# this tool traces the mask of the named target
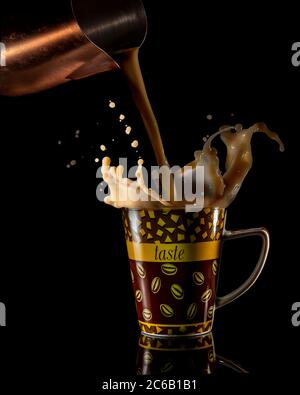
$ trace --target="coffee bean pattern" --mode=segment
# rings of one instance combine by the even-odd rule
[[[193,282],[197,285],[202,285],[204,283],[205,279],[204,275],[200,272],[194,272],[193,275]]]
[[[147,350],[148,351],[145,351],[143,356],[143,360],[145,364],[151,364],[153,360],[153,356],[151,352]]]
[[[135,293],[137,302],[141,302],[143,297],[142,294],[143,293],[139,290],[138,289]]]
[[[218,262],[215,260],[214,259],[212,266],[212,271],[215,276],[217,275],[218,271]]]
[[[164,362],[160,370],[162,374],[170,373],[174,368],[174,364],[172,360],[167,360],[169,361]]]
[[[161,270],[165,275],[172,276],[176,274],[177,272],[177,268],[175,264],[169,263],[165,263],[161,265]]]
[[[174,311],[172,307],[166,304],[161,304],[160,306],[160,310],[163,316],[164,316],[168,318],[172,317],[174,315]]]
[[[195,262],[143,262],[130,259],[131,276],[135,295],[139,321],[142,332],[152,334],[174,336],[172,335],[204,334],[211,330],[212,321],[214,313],[216,278],[218,270],[218,259]],[[127,240],[145,243],[190,243],[202,241],[217,240],[217,233],[222,233],[224,221],[224,211],[217,209],[206,209],[199,213],[185,213],[180,210],[140,211],[123,210],[123,218]],[[179,234],[184,236],[178,238]]]
[[[182,300],[184,297],[184,293],[183,289],[180,285],[176,284],[172,284],[171,288],[171,292],[174,298],[178,300]]]
[[[193,303],[188,307],[187,312],[187,319],[189,320],[193,320],[195,318],[197,311],[197,304],[195,303]]]
[[[148,309],[144,309],[142,313],[143,315],[144,320],[146,321],[150,321],[152,318],[152,314],[150,310]]]
[[[208,319],[212,319],[212,318],[214,314],[214,306],[210,306],[207,312],[207,315]]]
[[[151,291],[155,294],[159,292],[161,288],[161,281],[160,277],[156,277],[152,280],[151,285]]]
[[[146,272],[142,264],[141,263],[138,263],[136,264],[137,268],[137,272],[140,277],[140,278],[144,279],[146,276]]]
[[[204,303],[208,302],[212,296],[212,291],[213,290],[209,289],[208,290],[204,292],[201,298],[201,301]]]

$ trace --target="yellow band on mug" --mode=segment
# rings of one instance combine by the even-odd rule
[[[191,243],[161,243],[157,244],[153,243],[139,243],[127,241],[127,247],[129,259],[138,261],[151,262],[188,262],[210,260],[219,258],[220,252],[220,240],[214,241]]]

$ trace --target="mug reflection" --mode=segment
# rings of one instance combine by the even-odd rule
[[[216,355],[214,341],[212,333],[207,334],[207,335],[189,338],[156,338],[144,335],[140,335],[137,357],[137,375],[155,375],[174,376],[178,375],[199,376],[207,376],[212,375],[225,368],[229,369],[235,373],[245,374],[249,373],[236,363],[226,358]]]

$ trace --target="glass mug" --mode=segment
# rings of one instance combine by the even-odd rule
[[[269,249],[269,235],[266,229],[261,228],[233,231],[225,231],[226,210],[219,208],[204,208],[201,212],[189,213],[182,209],[138,210],[134,209],[123,209],[122,214],[133,286],[139,323],[142,333],[152,336],[194,336],[209,333],[212,329],[215,310],[235,300],[248,290],[255,282],[259,276],[265,264]],[[254,270],[248,279],[238,288],[224,297],[217,297],[217,280],[219,271],[222,242],[227,240],[248,236],[260,236],[262,240],[261,253]]]

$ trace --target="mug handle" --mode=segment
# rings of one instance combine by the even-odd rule
[[[216,298],[216,309],[224,306],[232,302],[241,296],[251,288],[254,284],[260,275],[265,265],[269,250],[270,246],[270,239],[268,231],[264,228],[252,228],[254,229],[249,229],[233,231],[224,231],[223,240],[225,241],[240,238],[251,236],[257,236],[261,237],[262,241],[262,246],[260,256],[256,265],[252,273],[246,281],[239,287],[230,293],[224,296]]]

